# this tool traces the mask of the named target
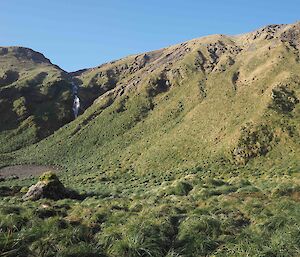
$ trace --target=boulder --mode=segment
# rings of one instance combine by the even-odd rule
[[[65,198],[72,198],[79,199],[80,195],[74,191],[66,188],[65,187],[59,180],[55,173],[51,172],[46,172],[39,177],[39,182],[38,180],[37,184],[31,186],[27,192],[23,197],[24,200],[32,200],[34,201],[42,198],[46,198],[54,200],[57,200]]]

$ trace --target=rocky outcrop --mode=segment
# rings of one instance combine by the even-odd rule
[[[269,25],[265,27],[261,29],[260,29],[253,33],[253,38],[251,39],[255,40],[261,38],[266,40],[270,40],[274,38],[277,35],[275,34],[286,26],[284,25]]]
[[[285,42],[291,45],[292,47],[297,48],[299,49],[300,43],[300,23],[299,23],[292,25],[289,29],[285,31],[281,34],[280,38],[282,42]]]
[[[195,59],[194,63],[197,69],[205,73],[216,72],[222,72],[235,63],[234,57],[242,51],[242,49],[236,45],[232,41],[231,44],[227,44],[219,40],[217,42],[206,44],[206,50],[202,51],[198,50]]]
[[[153,97],[161,93],[167,92],[171,86],[171,82],[170,81],[165,73],[161,73],[159,76],[153,79],[150,79],[149,83],[150,87],[148,90],[148,93],[150,97]]]
[[[38,183],[30,187],[28,191],[23,197],[24,200],[32,200],[34,201],[42,198],[46,198],[54,200],[58,200],[60,199],[67,198],[80,199],[80,195],[74,191],[66,188],[64,186],[59,180],[55,173],[51,172],[47,172],[40,176]]]

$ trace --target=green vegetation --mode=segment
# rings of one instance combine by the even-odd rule
[[[66,123],[72,121],[72,115],[70,107],[72,103],[70,90],[70,86],[68,82],[68,75],[52,63],[42,55],[29,49],[20,47],[11,47],[5,48],[1,47],[0,74],[0,153],[10,152],[24,147],[36,142],[52,133]]]
[[[58,166],[61,171],[58,175],[47,173],[39,179],[31,177],[20,179],[2,178],[0,184],[0,256],[75,256],[132,257],[257,256],[300,256],[300,103],[299,52],[294,42],[282,37],[287,31],[299,30],[299,23],[235,37],[219,35],[197,39],[178,45],[145,54],[132,56],[94,68],[69,74],[73,79],[82,84],[79,95],[88,108],[75,120],[69,123],[64,117],[70,96],[67,79],[57,79],[56,72],[34,69],[45,59],[35,55],[35,65],[26,79],[20,67],[18,79],[13,84],[0,86],[0,96],[10,89],[19,91],[10,98],[0,97],[0,114],[4,121],[0,128],[0,166],[34,164]],[[64,191],[62,196],[53,198],[50,193],[31,200],[23,196],[34,186],[54,184],[50,192]],[[16,51],[24,58],[23,50],[1,49],[0,54],[5,56]],[[26,88],[34,88],[35,94],[26,94]],[[35,98],[40,100],[32,107]],[[9,76],[2,73],[2,80]],[[55,126],[48,125],[54,121]]]
[[[233,154],[235,160],[237,164],[244,164],[254,157],[262,155],[266,155],[271,149],[272,145],[275,140],[274,134],[267,125],[261,124],[256,127],[253,126],[253,124],[246,124],[241,130],[241,135],[239,139],[238,146],[234,149]]]
[[[238,169],[231,165],[221,168],[217,165],[187,170],[178,170],[168,174],[162,173],[139,176],[131,173],[116,174],[112,176],[90,172],[77,174],[74,181],[74,174],[62,173],[60,177],[64,184],[77,190],[86,195],[84,200],[61,199],[57,201],[46,199],[25,202],[21,200],[22,193],[15,192],[15,195],[2,197],[1,202],[0,234],[1,252],[2,256],[80,256],[240,256],[298,256],[300,252],[299,237],[300,190],[298,173],[277,170],[271,175],[267,170],[255,175],[255,170],[246,167]],[[175,185],[183,186],[182,177],[185,183],[193,187],[187,194],[167,193],[172,191]],[[8,187],[12,187],[15,183],[30,186],[34,181],[27,179],[19,181],[13,180],[1,182]],[[78,184],[77,179],[83,182]]]
[[[295,107],[295,105],[299,103],[299,100],[295,94],[295,92],[290,90],[286,87],[281,86],[272,90],[272,96],[273,100],[271,106],[270,104],[270,108],[272,108],[279,112],[287,113],[292,111]]]

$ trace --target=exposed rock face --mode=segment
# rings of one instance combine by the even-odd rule
[[[282,33],[280,37],[280,38],[282,42],[286,42],[288,43],[295,48],[298,48],[299,50],[300,40],[300,23],[296,23],[298,24],[295,24],[290,28]]]
[[[235,56],[243,50],[239,46],[235,45],[233,41],[229,44],[227,44],[219,40],[215,41],[217,42],[207,44],[206,49],[201,51],[199,49],[197,52],[194,63],[198,70],[206,73],[217,72],[222,72],[226,70],[226,67],[232,66],[235,62],[234,60]]]
[[[253,40],[257,39],[262,38],[266,40],[270,40],[274,38],[277,35],[275,34],[286,26],[284,25],[269,25],[265,27],[256,31],[257,32],[253,33]]]
[[[38,183],[30,187],[28,191],[23,197],[24,200],[32,200],[34,201],[42,198],[46,198],[50,199],[57,200],[65,198],[74,198],[78,199],[79,195],[75,192],[64,187],[64,186],[59,180],[55,173],[51,172],[47,172],[40,176],[39,181]]]
[[[151,86],[148,91],[149,95],[149,96],[153,97],[161,93],[166,92],[168,91],[171,85],[171,83],[169,79],[167,77],[165,73],[161,73],[159,77],[150,80],[149,83]]]

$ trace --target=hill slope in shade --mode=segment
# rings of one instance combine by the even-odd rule
[[[91,105],[93,97],[99,96],[91,106],[76,120],[68,124],[40,143],[17,154],[19,162],[58,164],[73,169],[79,164],[87,168],[98,169],[111,172],[128,170],[140,172],[165,171],[177,168],[182,169],[194,167],[210,160],[229,160],[238,164],[244,164],[253,160],[271,165],[293,159],[298,161],[299,153],[299,84],[300,80],[299,51],[299,24],[291,25],[272,25],[251,33],[239,36],[215,35],[197,39],[156,51],[129,57],[91,69],[73,74],[81,85],[80,97]]]
[[[0,128],[0,152],[9,152],[31,144],[49,135],[66,123],[72,120],[70,104],[71,105],[70,85],[66,82],[67,74],[62,70],[53,64],[41,54],[30,49],[21,47],[0,47],[0,117],[1,121]]]

